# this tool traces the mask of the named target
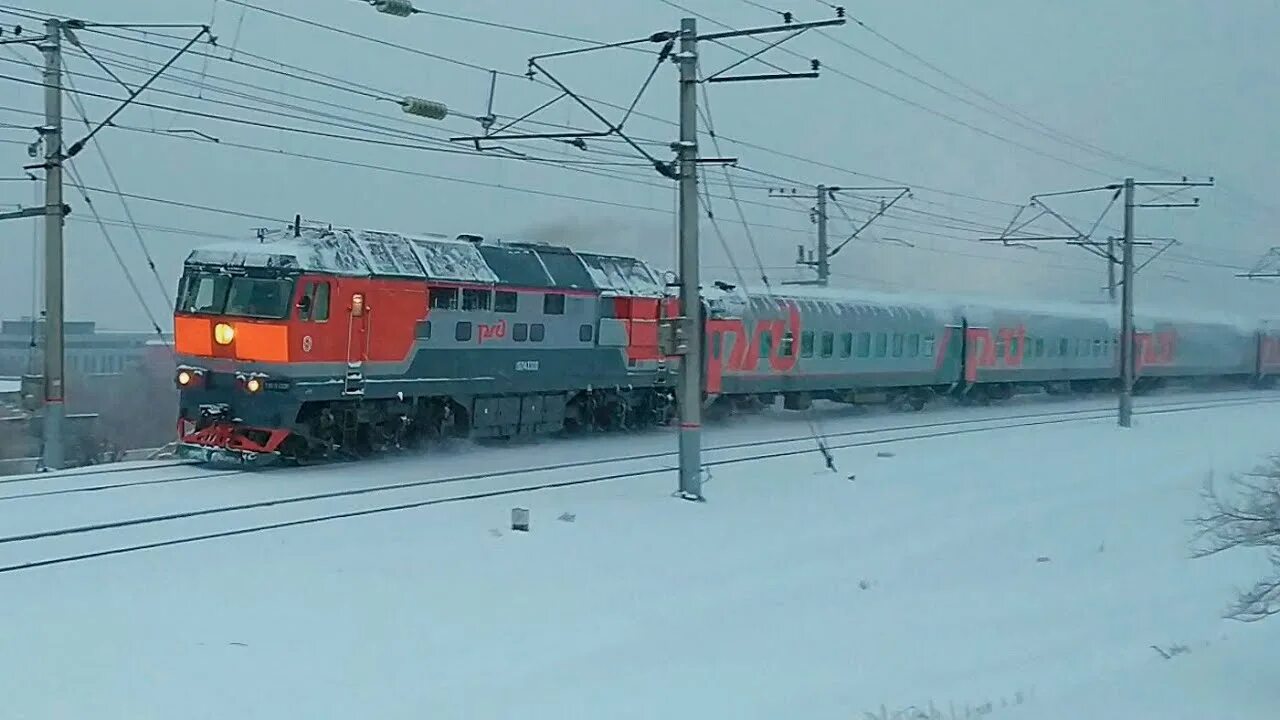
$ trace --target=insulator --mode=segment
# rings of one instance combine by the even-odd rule
[[[401,17],[406,17],[416,12],[411,0],[373,0],[372,5],[380,12]]]
[[[421,116],[437,120],[444,119],[448,114],[448,109],[445,104],[420,98],[412,97],[406,97],[399,102],[404,112],[408,114]]]

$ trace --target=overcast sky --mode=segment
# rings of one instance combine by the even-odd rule
[[[884,185],[883,177],[913,187],[914,194],[833,259],[834,284],[907,291],[1018,295],[1061,300],[1102,299],[1106,265],[1079,248],[1045,244],[1039,251],[981,245],[975,239],[1007,223],[1030,194],[1117,182],[1129,174],[1146,181],[1215,175],[1219,186],[1178,195],[1203,199],[1198,210],[1138,210],[1139,234],[1177,237],[1182,243],[1139,275],[1139,304],[1189,305],[1270,315],[1280,286],[1231,277],[1276,243],[1271,231],[1280,213],[1279,140],[1273,129],[1280,103],[1279,4],[1273,0],[1134,0],[911,2],[857,2],[856,17],[869,28],[1002,104],[999,108],[855,24],[798,37],[763,57],[789,70],[805,70],[810,56],[824,64],[819,80],[708,85],[709,115],[722,147],[703,137],[702,154],[735,156],[747,168],[815,184]],[[669,268],[673,250],[673,188],[618,142],[587,140],[588,152],[550,141],[523,142],[516,148],[539,158],[617,165],[537,164],[500,157],[426,151],[443,137],[477,133],[489,90],[488,67],[499,72],[494,113],[516,117],[555,97],[553,90],[521,78],[529,55],[572,48],[578,43],[426,15],[395,19],[354,0],[253,0],[254,4],[348,31],[332,32],[222,1],[4,0],[0,3],[107,22],[207,22],[213,17],[217,59],[184,57],[139,100],[153,105],[411,145],[391,147],[235,124],[139,105],[126,110],[97,137],[114,176],[125,193],[285,220],[294,216],[339,225],[561,241],[579,248],[628,252]],[[167,326],[168,300],[187,251],[223,236],[245,236],[273,222],[136,199],[125,208],[108,192],[88,193],[153,315]],[[418,2],[424,9],[602,41],[627,39],[677,27],[684,12],[659,0],[471,2]],[[68,316],[116,327],[147,327],[147,319],[78,190],[67,186]],[[762,263],[774,281],[793,278],[796,247],[814,234],[804,202],[770,199],[764,187],[787,185],[744,170],[728,171]],[[0,178],[20,177],[35,115],[43,106],[39,89],[6,78],[35,79],[36,50],[18,46],[0,54]],[[644,51],[612,50],[546,61],[556,76],[583,96],[626,106],[654,63],[654,45]],[[752,280],[761,274],[722,169],[706,168],[716,225],[702,221],[705,274],[734,280],[733,262]],[[31,313],[34,220],[0,223],[5,252],[0,271],[0,316]],[[665,63],[626,124],[626,133],[661,143],[675,139],[676,67]],[[379,96],[415,95],[448,103],[454,116],[442,122],[407,116],[389,102],[256,69],[262,57],[332,76],[331,85],[363,85]],[[780,18],[743,0],[677,0],[692,11],[733,27],[773,24]],[[87,31],[79,36],[105,62],[164,62],[167,50]],[[78,51],[68,51],[67,67],[78,90],[119,97],[124,91]],[[852,230],[842,211],[861,222],[880,192],[861,190],[831,208],[831,236],[838,242]],[[590,129],[601,127],[585,109],[563,99],[532,119]],[[112,183],[96,149],[89,147],[74,162],[88,187],[108,189]],[[1108,194],[1073,197],[1054,206],[1088,224],[1107,206]],[[834,11],[817,0],[768,1],[804,20],[830,17]],[[31,204],[34,183],[0,181],[0,205]],[[700,55],[705,75],[742,57],[708,42]],[[153,278],[136,235],[124,222],[131,211],[160,276]],[[83,97],[90,120],[104,118],[114,103]],[[354,33],[414,48],[476,68],[372,43]],[[68,138],[82,138],[85,126],[67,103]],[[0,25],[33,24],[0,10]],[[144,76],[112,64],[131,86]],[[760,42],[740,38],[733,47],[755,52]],[[1033,227],[1060,235],[1065,228],[1041,221]],[[645,149],[666,160],[670,150],[650,143]],[[263,100],[295,106],[263,112]],[[748,63],[733,72],[773,72]],[[1118,207],[1102,226],[1119,228]],[[340,165],[335,160],[401,171]]]

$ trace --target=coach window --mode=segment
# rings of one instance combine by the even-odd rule
[[[494,293],[494,309],[496,312],[513,313],[517,311],[518,305],[518,294],[512,291],[503,291],[499,290]]]
[[[887,356],[888,341],[888,337],[886,333],[877,333],[875,337],[875,356],[878,358],[883,358]]]
[[[561,315],[565,313],[565,294],[549,293],[544,296],[544,314]]]
[[[513,325],[512,336],[513,341],[518,342],[523,342],[527,341],[529,332],[528,324],[524,323],[516,323]]]
[[[584,324],[580,326],[579,337],[580,341],[585,342],[591,342],[593,338],[593,326],[589,324]],[[719,342],[718,344],[719,334],[716,335],[717,342],[715,347],[716,349],[716,357],[719,358]]]
[[[851,357],[853,348],[853,334],[848,332],[841,334],[841,344],[840,357],[845,358]]]
[[[462,342],[470,341],[472,334],[472,326],[471,322],[465,321],[461,321],[456,323],[455,332],[455,340]]]
[[[462,310],[489,310],[491,302],[491,292],[486,289],[462,289]]]
[[[784,333],[780,350],[780,357],[791,357],[794,353],[794,336],[792,332],[788,331]]]
[[[861,332],[858,337],[857,356],[861,358],[865,358],[870,356],[871,346],[871,334],[868,332]]]
[[[769,358],[772,348],[772,333],[767,331],[761,333],[760,337],[759,352],[759,358]]]
[[[1004,337],[998,337],[995,343],[995,354],[998,359],[1003,359],[1006,354],[1006,341]]]
[[[545,335],[545,326],[540,323],[535,323],[530,326],[529,337],[531,342],[542,342]]]
[[[924,336],[923,340],[922,355],[927,358],[932,357],[934,353],[935,337],[931,334]]]
[[[920,335],[913,333],[907,337],[907,353],[909,357],[918,357],[920,348]]]
[[[900,333],[894,333],[892,340],[892,353],[893,357],[900,357],[903,355],[904,343],[904,336]]]
[[[801,335],[801,357],[812,357],[814,353],[814,333],[811,331],[804,331]]]
[[[1092,353],[1094,357],[1099,357],[1101,354],[1101,340],[1093,340],[1093,351]]]
[[[831,357],[834,353],[834,334],[831,332],[823,332],[821,340],[821,357]]]
[[[458,288],[436,287],[429,287],[429,293],[430,307],[436,309],[445,309],[454,310],[458,309]]]

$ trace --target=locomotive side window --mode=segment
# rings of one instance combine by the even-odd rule
[[[306,287],[303,295],[299,302],[299,319],[304,321],[325,322],[329,317],[329,282],[309,282]]]
[[[870,356],[871,346],[871,334],[867,332],[861,332],[858,337],[858,341],[857,356],[861,358],[865,358]]]
[[[908,336],[907,345],[907,352],[909,357],[918,357],[920,348],[920,335],[914,333]]]
[[[759,358],[769,358],[772,347],[772,333],[767,331],[761,333],[760,337],[759,354]]]
[[[814,333],[811,331],[804,331],[801,335],[801,357],[812,357],[814,353]]]
[[[434,287],[429,287],[430,308],[455,310],[459,308],[458,293],[458,288]]]
[[[525,323],[516,323],[513,325],[512,338],[514,342],[525,342],[528,338],[528,325]]]
[[[923,339],[922,355],[927,358],[933,357],[935,346],[935,337],[931,334],[925,336]]]
[[[882,358],[886,356],[888,343],[887,335],[884,333],[877,333],[875,339],[875,356],[878,358]]]
[[[467,321],[460,321],[456,323],[455,332],[455,339],[461,342],[470,341],[472,334],[472,323]]]
[[[542,342],[545,336],[545,326],[540,323],[535,323],[530,326],[530,332],[529,337],[532,342]]]
[[[320,282],[317,286],[312,317],[315,322],[323,322],[329,320],[330,304],[330,284],[327,282]]]
[[[488,310],[490,305],[491,292],[486,289],[462,289],[462,310]]]
[[[892,354],[894,358],[903,356],[904,344],[904,336],[900,333],[894,333],[892,340]]]
[[[821,339],[821,357],[832,357],[834,350],[834,334],[830,332],[824,332]]]
[[[513,313],[517,311],[518,303],[518,297],[517,293],[510,291],[503,291],[499,290],[494,293],[494,308],[495,312]]]
[[[849,332],[841,333],[841,344],[840,357],[847,358],[852,355],[853,341],[853,334]]]
[[[544,296],[544,314],[551,314],[560,315],[564,314],[565,308],[565,295],[556,293],[549,293]]]
[[[585,342],[591,342],[594,334],[592,325],[588,324],[584,324],[580,326],[579,337],[580,341]],[[716,341],[714,346],[715,352],[715,357],[719,359],[719,334],[715,335]]]

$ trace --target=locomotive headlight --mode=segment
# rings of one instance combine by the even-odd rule
[[[229,345],[234,339],[235,335],[235,331],[232,325],[225,323],[219,323],[214,326],[214,339],[217,344],[222,345]]]
[[[254,377],[256,378],[251,378],[246,381],[245,386],[246,390],[250,393],[258,393],[263,387],[261,379]]]
[[[188,386],[192,381],[194,379],[192,374],[189,371],[183,370],[177,374],[177,381],[180,386]]]

